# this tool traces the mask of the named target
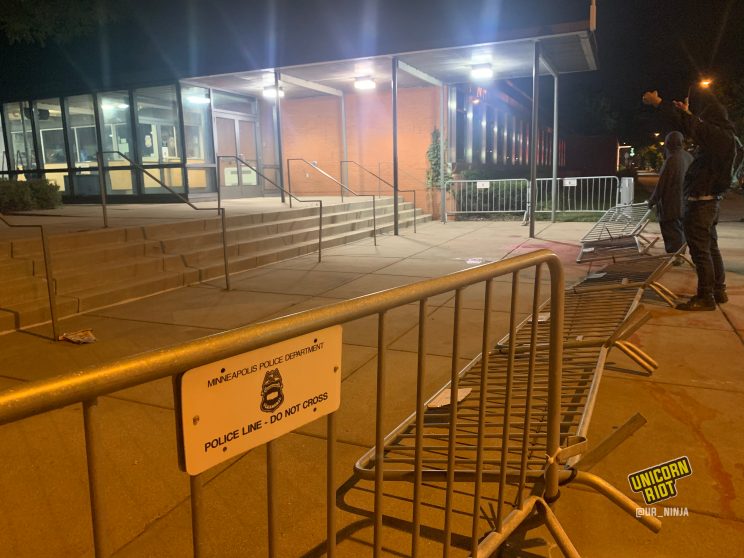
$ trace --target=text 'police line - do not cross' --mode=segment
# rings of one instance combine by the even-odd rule
[[[342,326],[334,326],[190,370],[181,376],[179,387],[180,394],[181,464],[188,474],[196,475],[220,463],[292,431],[318,418],[336,411],[340,405],[342,338]]]

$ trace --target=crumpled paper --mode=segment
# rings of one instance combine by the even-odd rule
[[[91,329],[85,329],[72,332],[67,332],[60,335],[58,339],[61,341],[68,341],[72,343],[79,344],[88,344],[96,342],[97,340],[93,333]]]

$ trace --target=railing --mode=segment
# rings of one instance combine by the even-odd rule
[[[322,246],[323,218],[323,202],[319,199],[305,200],[301,199],[294,195],[289,191],[280,186],[260,172],[254,167],[239,157],[231,155],[221,155],[217,157],[218,169],[220,159],[226,158],[231,159],[235,159],[238,165],[242,164],[250,169],[267,182],[279,190],[284,195],[288,196],[290,200],[290,207],[292,207],[292,199],[301,203],[319,203],[318,250],[318,261],[321,262]],[[221,207],[221,180],[218,179],[217,194],[218,192],[218,207]]]
[[[476,180],[451,180],[446,183],[446,188],[450,191],[451,195],[446,209],[448,214],[466,214],[519,213],[523,212],[527,205],[529,197],[529,180],[521,179]]]
[[[0,214],[0,220],[8,226],[14,228],[38,228],[40,232],[47,287],[50,315],[52,327],[52,340],[57,341],[59,333],[58,326],[56,308],[56,289],[53,280],[53,275],[51,255],[47,237],[43,225],[39,224],[11,224],[1,212]]]
[[[474,180],[451,180],[446,183],[452,195],[446,209],[448,214],[473,214],[524,213],[525,219],[529,211],[530,197],[530,184],[528,179]],[[605,211],[620,203],[619,179],[615,176],[596,176],[592,177],[569,177],[558,179],[557,198],[553,201],[553,178],[537,178],[535,213],[543,213],[555,211],[584,213]]]
[[[342,160],[340,163],[342,176],[343,174],[343,165],[353,164],[361,170],[367,173],[376,179],[378,184],[378,198],[380,195],[380,186],[382,183],[395,190],[394,185],[383,179],[380,175],[376,174],[353,160]],[[417,232],[416,227],[416,210],[417,206],[416,197],[416,189],[398,189],[398,192],[409,192],[413,194],[414,214],[413,220],[414,232]]]
[[[196,206],[187,199],[164,183],[157,177],[150,172],[143,166],[137,163],[118,150],[106,150],[97,152],[97,160],[99,172],[99,183],[102,206],[104,214],[104,226],[108,227],[105,176],[106,169],[110,171],[111,167],[105,167],[104,154],[118,155],[125,160],[134,168],[138,169],[180,200],[196,211],[209,211],[216,210],[221,220],[223,254],[226,288],[230,290],[230,280],[229,265],[226,232],[226,220],[225,209],[221,207],[213,208],[200,208]]]
[[[388,374],[394,371],[388,361],[387,329],[391,311],[418,302],[418,358],[415,387],[416,410],[423,421],[428,346],[432,344],[427,328],[429,299],[454,290],[455,300],[450,332],[452,341],[450,364],[453,378],[457,378],[461,365],[463,335],[461,331],[465,287],[484,284],[482,328],[478,337],[482,353],[487,356],[495,338],[490,325],[495,308],[492,292],[495,277],[512,276],[510,331],[514,330],[519,310],[520,271],[527,270],[523,277],[534,273],[534,292],[527,310],[536,325],[541,286],[540,273],[546,266],[550,275],[550,313],[549,336],[539,358],[546,372],[537,375],[545,390],[537,402],[547,418],[538,435],[546,440],[547,456],[530,456],[531,461],[538,457],[545,472],[541,492],[549,499],[558,495],[561,397],[562,337],[564,283],[563,270],[558,257],[546,249],[528,254],[276,319],[126,358],[78,372],[24,384],[0,393],[0,426],[77,403],[83,403],[84,436],[95,555],[99,557],[112,552],[102,517],[104,485],[98,473],[108,460],[101,449],[102,416],[98,410],[98,398],[128,388],[180,374],[185,371],[326,328],[377,315],[377,339],[375,439],[377,451],[374,459],[378,472],[374,484],[374,557],[381,556],[383,541],[383,470],[387,457],[382,450],[387,409],[394,410],[385,395]],[[502,396],[504,380],[511,390],[514,354],[512,350],[504,369],[494,367],[489,373],[500,375],[499,386],[487,384],[487,365],[483,366],[479,414],[469,419],[478,434],[471,437],[473,446],[478,448],[478,465],[473,495],[472,539],[476,544],[484,528],[479,510],[485,505],[484,484],[494,477],[480,474],[486,464],[480,449],[490,435],[485,427],[486,401]],[[343,454],[336,452],[336,412],[327,416],[325,493],[326,539],[320,546],[331,557],[336,556],[338,534],[348,533],[354,523],[339,531],[336,514],[338,483],[333,469]],[[274,442],[268,442],[266,472],[268,514],[255,512],[256,521],[266,521],[269,556],[276,556],[278,539],[276,515],[278,467]],[[203,485],[206,479],[203,474],[190,477],[194,556],[206,556],[204,521]],[[412,546],[417,549],[422,534],[421,515],[423,481],[421,463],[417,458],[414,479]],[[504,521],[510,525],[521,522],[542,499],[533,497],[521,501]],[[447,523],[460,515],[451,508],[454,483],[459,481],[453,469],[446,482],[450,499]],[[515,443],[509,446],[509,436],[504,438],[507,452],[526,452]],[[452,465],[457,457],[445,449],[443,456]],[[535,355],[524,361],[532,374]],[[405,371],[395,368],[394,377],[404,377]],[[323,497],[319,493],[312,503],[322,505]],[[254,468],[251,477],[262,474]],[[243,503],[241,513],[250,513]],[[503,472],[497,484],[503,486]],[[292,522],[302,519],[292,515]],[[445,549],[451,544],[446,538]]]
[[[308,161],[303,158],[287,158],[287,183],[289,192],[291,192],[291,162],[299,161],[309,166],[313,169],[339,186],[341,199],[343,203],[343,192],[346,191],[353,195],[360,197],[372,197],[373,213],[373,237],[374,245],[377,246],[376,207],[375,195],[371,194],[359,194],[348,187],[328,173],[323,170],[315,164]]]

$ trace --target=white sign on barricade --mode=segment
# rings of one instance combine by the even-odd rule
[[[190,370],[181,376],[179,386],[182,467],[191,475],[196,475],[226,460],[270,441],[337,410],[340,404],[341,376],[342,326],[334,326]]]
[[[564,178],[563,181],[563,186],[566,187],[576,187],[577,185],[578,180],[575,178]]]
[[[490,185],[490,182],[488,181],[477,181],[476,184],[477,189],[489,189]]]

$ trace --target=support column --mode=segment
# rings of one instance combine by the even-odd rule
[[[276,95],[274,99],[274,125],[275,139],[277,147],[278,163],[278,172],[279,186],[282,188],[281,197],[282,204],[285,202],[285,195],[283,190],[287,190],[284,181],[283,156],[281,124],[280,93],[280,83],[281,75],[279,70],[274,70],[274,84]]]
[[[539,41],[535,41],[534,45],[533,68],[532,76],[533,80],[532,103],[532,122],[531,133],[532,139],[530,143],[530,194],[528,211],[529,225],[529,238],[535,238],[535,232],[534,212],[536,200],[537,172],[537,154],[539,123],[539,77],[540,55],[540,46]]]
[[[398,200],[399,196],[398,185],[398,57],[392,57],[392,98],[393,156],[393,186],[394,208],[394,235],[399,235],[399,215]]]
[[[441,199],[440,218],[442,222],[446,224],[447,220],[446,209],[446,187],[445,164],[445,128],[450,129],[447,125],[447,97],[444,84],[440,88],[441,121],[440,128],[440,179]]]
[[[340,116],[341,136],[342,158],[343,161],[349,161],[348,153],[347,134],[345,102],[345,95],[343,94],[339,97],[340,105]],[[349,187],[348,180],[348,164],[342,164],[341,169],[340,180],[344,186]]]
[[[551,222],[556,222],[556,215],[558,199],[558,176],[559,132],[559,118],[558,120],[559,110],[558,106],[559,98],[559,78],[557,73],[553,75],[554,85],[553,122],[553,138],[552,177],[552,185]]]

